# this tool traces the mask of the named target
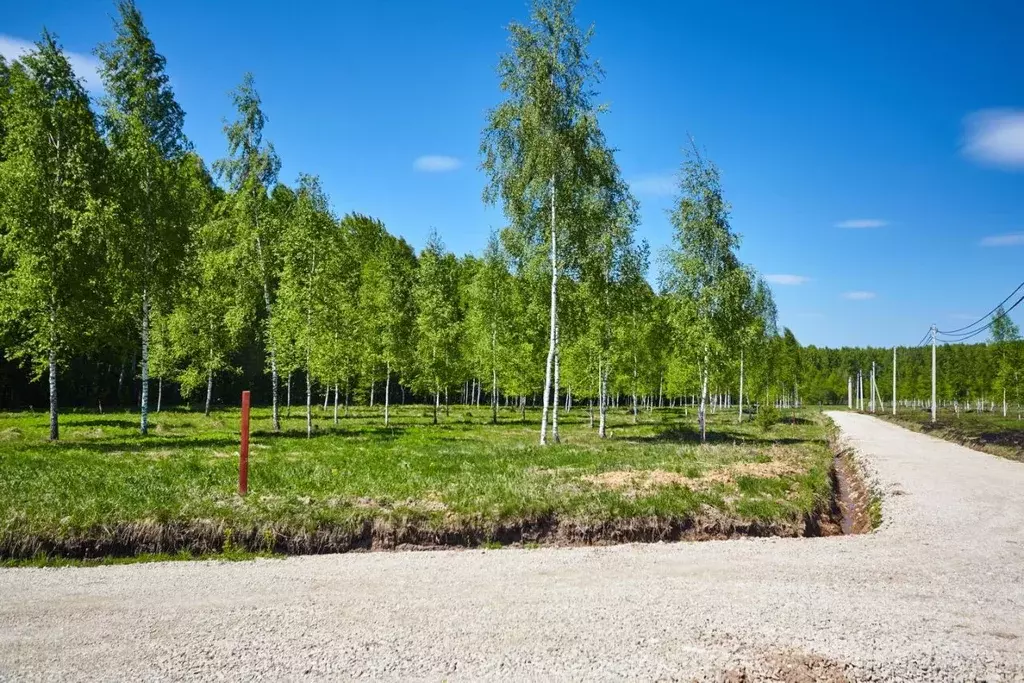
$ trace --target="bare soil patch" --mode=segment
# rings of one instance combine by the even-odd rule
[[[742,462],[719,468],[712,469],[697,476],[689,476],[683,473],[660,470],[621,470],[604,472],[594,475],[580,477],[589,483],[618,490],[647,491],[661,487],[676,486],[685,486],[694,490],[706,489],[713,484],[734,484],[739,477],[774,478],[801,473],[803,470],[793,462],[784,460],[772,460],[765,462]]]
[[[744,667],[731,670],[724,673],[721,679],[722,683],[752,683],[756,681],[773,681],[781,683],[845,683],[852,680],[847,673],[847,667],[840,663],[818,655],[790,651],[770,655],[752,668]]]

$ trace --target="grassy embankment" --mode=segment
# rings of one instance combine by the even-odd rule
[[[936,423],[931,423],[929,410],[901,410],[895,417],[888,413],[880,413],[876,415],[893,423],[946,440],[1008,459],[1024,462],[1024,421],[1018,419],[1015,408],[1005,419],[1001,413],[990,413],[962,412],[958,415],[952,410],[942,409],[938,414]]]
[[[562,418],[562,445],[545,448],[537,446],[538,413],[530,411],[524,424],[513,411],[502,411],[500,425],[490,426],[488,409],[458,407],[438,426],[431,425],[428,407],[402,407],[394,410],[392,427],[384,428],[379,409],[360,408],[336,427],[317,409],[321,430],[307,440],[300,411],[294,409],[281,434],[269,433],[269,409],[254,411],[249,496],[237,496],[239,410],[224,409],[209,416],[187,411],[165,411],[152,417],[151,435],[140,438],[133,413],[67,413],[62,416],[61,442],[47,443],[46,414],[0,414],[0,562],[14,563],[153,556],[157,559],[223,554],[227,559],[259,553],[312,553],[411,546],[467,546],[518,543],[585,543],[720,538],[742,535],[801,535],[818,532],[817,525],[830,514],[832,454],[827,443],[827,423],[814,409],[801,412],[795,424],[783,423],[764,433],[752,424],[737,425],[735,413],[712,415],[708,445],[699,445],[693,413],[666,409],[641,414],[637,425],[625,410],[610,412],[610,439],[600,441],[580,407]]]

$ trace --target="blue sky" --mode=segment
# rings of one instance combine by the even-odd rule
[[[817,2],[737,3],[579,1],[577,18],[597,26],[592,51],[607,71],[599,99],[611,106],[603,127],[642,206],[640,234],[658,252],[672,237],[665,214],[671,202],[672,178],[689,132],[721,167],[736,230],[743,235],[742,258],[772,279],[781,319],[804,344],[915,344],[932,322],[951,330],[986,312],[1024,279],[1024,81],[1018,29],[1024,24],[1024,4],[1012,0],[971,4],[957,1],[828,3]],[[185,131],[208,163],[224,154],[223,120],[233,115],[228,92],[251,70],[270,120],[266,132],[283,158],[282,179],[292,183],[300,171],[320,174],[338,212],[358,211],[372,215],[419,248],[434,227],[454,252],[480,251],[490,230],[504,224],[500,211],[482,206],[478,148],[485,111],[501,99],[493,69],[506,44],[505,25],[528,14],[524,0],[366,3],[162,2],[139,1],[187,118]],[[92,81],[90,51],[112,35],[113,3],[106,0],[8,4],[0,31],[0,51],[9,54],[47,25],[77,57],[76,69]]]

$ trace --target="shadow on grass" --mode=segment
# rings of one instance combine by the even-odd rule
[[[139,429],[139,420],[131,420],[114,418],[108,419],[94,418],[79,420],[72,416],[61,416],[61,420],[62,426],[73,428],[80,427],[103,427],[129,429]]]
[[[760,437],[726,431],[715,431],[709,430],[706,435],[706,444],[735,444],[759,446],[770,446],[774,444],[791,445],[806,443],[816,441],[815,439],[794,437],[785,437],[773,438],[768,434]],[[667,443],[692,444],[701,444],[700,432],[696,427],[684,426],[675,426],[652,435],[640,436],[630,436],[622,440],[641,445]]]
[[[307,435],[306,428],[290,428],[275,432],[271,430],[257,430],[251,432],[251,438],[265,440],[290,439],[300,440],[313,439],[319,439],[327,437],[344,438],[371,438],[383,440],[394,440],[404,435],[408,428],[401,425],[384,426],[354,425],[347,426],[342,423],[336,426],[332,424],[326,427],[319,426],[315,428],[311,435]]]
[[[130,453],[143,454],[154,451],[231,448],[239,445],[238,439],[226,438],[189,438],[149,436],[130,439],[117,438],[105,439],[61,440],[53,443],[45,440],[16,442],[11,445],[12,451],[34,451],[44,448],[48,451],[62,453],[76,451],[84,451],[101,454]]]

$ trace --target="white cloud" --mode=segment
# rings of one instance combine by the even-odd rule
[[[426,155],[416,158],[413,164],[414,169],[418,171],[434,173],[441,172],[448,172],[456,170],[462,166],[462,162],[458,159],[454,157],[441,155]]]
[[[888,225],[888,221],[880,219],[849,219],[835,223],[835,227],[847,229],[867,229],[884,227]]]
[[[874,292],[866,291],[851,291],[843,294],[843,298],[850,300],[857,300],[855,301],[874,299],[876,295]]]
[[[989,109],[972,113],[964,119],[965,135],[962,150],[965,156],[979,164],[1011,169],[1024,169],[1024,109]]]
[[[791,274],[769,274],[764,276],[764,279],[769,283],[779,285],[801,285],[810,281],[810,278],[806,276]]]
[[[76,75],[83,80],[87,90],[96,92],[102,90],[102,82],[99,75],[101,63],[97,58],[89,54],[70,51],[65,49],[64,53],[69,61]],[[25,53],[33,51],[35,47],[34,43],[8,35],[0,34],[0,53],[9,61],[17,59]]]
[[[981,246],[988,247],[1017,246],[1024,245],[1024,233],[1009,234],[989,236],[983,238],[980,243]]]
[[[662,174],[650,174],[639,176],[629,181],[632,191],[639,195],[658,196],[664,197],[676,194],[678,187],[677,178],[674,173],[666,173]]]

